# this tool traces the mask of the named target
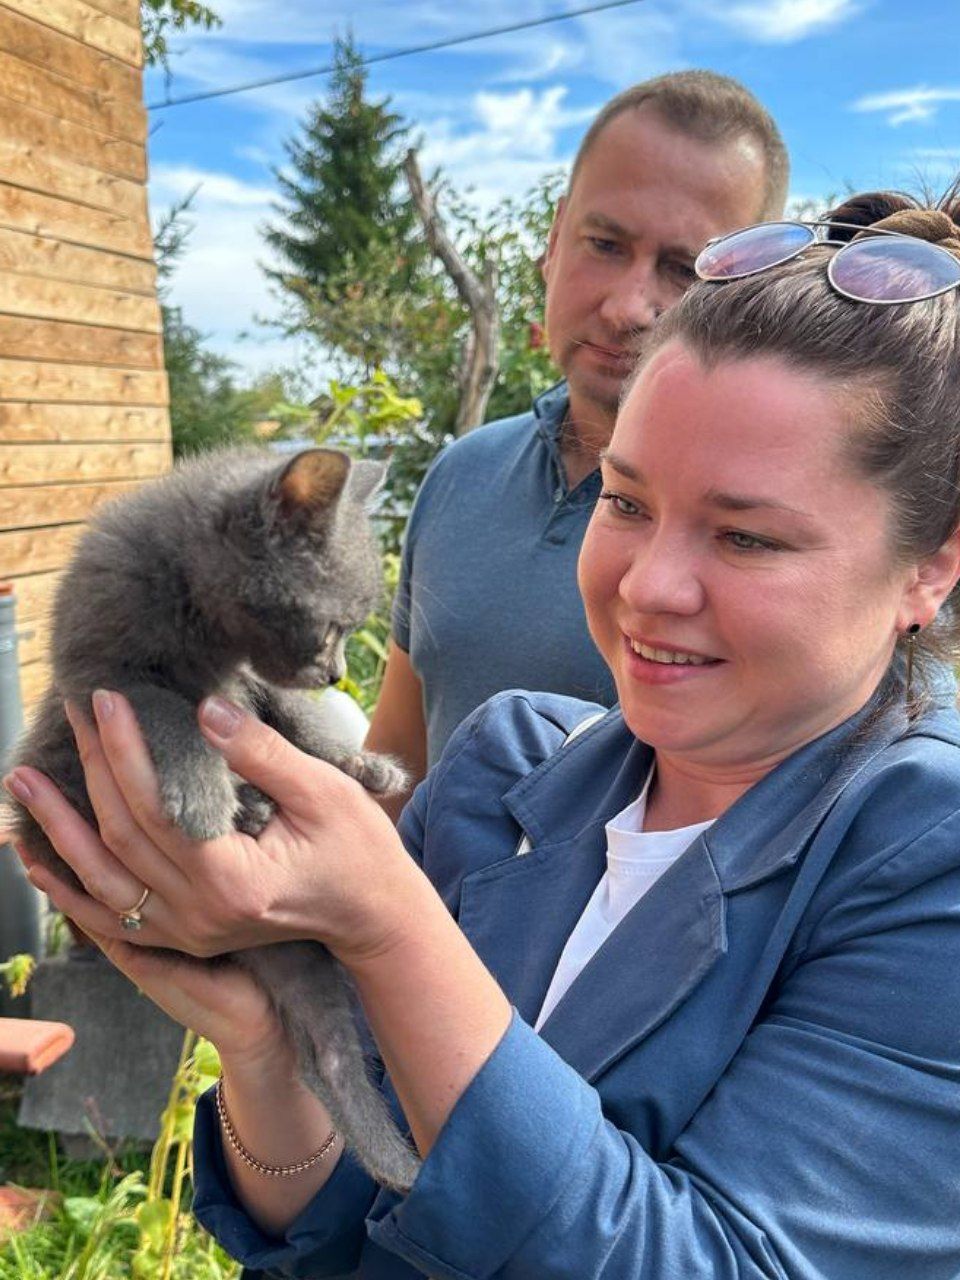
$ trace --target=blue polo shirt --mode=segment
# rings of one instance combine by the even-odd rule
[[[569,401],[564,383],[539,396],[530,412],[483,426],[454,441],[438,455],[422,483],[408,525],[392,625],[395,642],[408,653],[423,689],[429,764],[435,763],[458,723],[494,693],[513,688],[545,690],[611,706],[616,699],[612,677],[590,638],[576,580],[577,558],[586,526],[601,489],[598,470],[569,490],[560,458],[559,436]]]

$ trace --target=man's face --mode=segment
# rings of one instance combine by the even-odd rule
[[[546,326],[551,355],[568,379],[573,420],[601,419],[613,423],[622,384],[634,365],[645,335],[657,315],[675,303],[694,279],[692,262],[710,238],[756,221],[763,203],[764,167],[759,145],[749,137],[722,144],[700,143],[664,122],[653,106],[646,104],[622,113],[607,124],[586,154],[569,195],[559,204],[542,269],[547,287]]]

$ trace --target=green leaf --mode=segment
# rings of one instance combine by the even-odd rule
[[[207,1040],[201,1038],[197,1043],[193,1052],[193,1068],[202,1076],[215,1079],[219,1076],[221,1068],[220,1060],[218,1052],[213,1044]]]
[[[142,1235],[152,1250],[161,1251],[174,1218],[174,1205],[169,1199],[150,1200],[141,1204],[136,1211],[136,1219]]]
[[[73,1196],[64,1198],[63,1205],[64,1214],[71,1224],[86,1238],[94,1229],[103,1211],[103,1203],[98,1197],[90,1196]]]

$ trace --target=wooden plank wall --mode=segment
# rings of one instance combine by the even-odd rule
[[[0,0],[0,580],[14,581],[18,622],[34,636],[21,644],[21,687],[26,709],[37,702],[48,678],[46,617],[58,577],[86,517],[104,501],[169,468],[171,455],[160,319],[146,196],[146,113],[143,104],[138,0]]]

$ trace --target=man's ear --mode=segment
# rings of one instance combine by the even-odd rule
[[[935,552],[921,560],[916,566],[913,579],[908,583],[901,611],[901,630],[917,622],[923,629],[934,620],[939,609],[960,579],[960,526]]]
[[[540,260],[540,271],[544,282],[548,282],[553,258],[555,254],[560,225],[567,203],[566,197],[560,197],[558,201],[548,238],[547,247]]]

